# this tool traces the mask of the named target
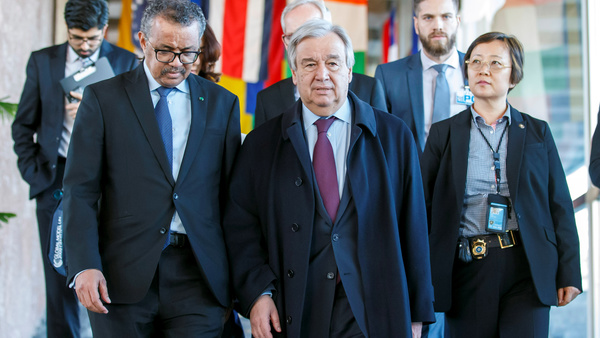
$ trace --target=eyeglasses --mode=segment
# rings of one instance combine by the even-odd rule
[[[480,59],[474,58],[476,59],[466,60],[465,62],[468,66],[468,67],[474,71],[480,71],[483,67],[484,65],[488,65],[489,68],[491,72],[497,72],[503,69],[507,68],[511,68],[511,66],[507,66],[502,63],[502,62],[497,60],[483,61]]]
[[[85,38],[75,35],[73,35],[69,33],[68,36],[69,40],[71,40],[73,44],[78,46],[83,44],[84,43],[88,43],[88,45],[93,46],[99,44],[103,39],[102,35],[93,37]]]
[[[155,52],[155,56],[158,61],[162,63],[170,63],[174,61],[177,56],[182,64],[191,64],[195,62],[201,52],[201,48],[197,51],[189,51],[181,52],[177,53],[172,51],[155,49],[152,45],[148,42],[152,48]]]
[[[289,34],[282,34],[282,39],[284,43],[284,44],[288,45],[290,42],[291,38],[293,34],[293,33]]]

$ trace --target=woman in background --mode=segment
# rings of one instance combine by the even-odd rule
[[[507,103],[507,94],[523,79],[523,51],[520,42],[513,36],[492,32],[480,36],[471,45],[465,55],[465,70],[475,103],[463,112],[432,126],[421,161],[429,225],[430,248],[436,312],[445,312],[452,337],[549,337],[549,309],[551,305],[565,306],[582,291],[578,237],[572,203],[562,165],[548,124],[518,111]]]
[[[222,73],[216,73],[214,70],[216,62],[219,60],[221,53],[221,45],[217,40],[213,30],[207,23],[204,33],[201,40],[201,52],[199,56],[192,66],[192,73],[196,74],[204,78],[213,82],[219,82]]]

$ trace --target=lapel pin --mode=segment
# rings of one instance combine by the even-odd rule
[[[204,97],[199,97],[200,102],[201,101],[204,101]]]
[[[522,130],[523,129],[525,128],[524,124],[520,123],[519,126]]]

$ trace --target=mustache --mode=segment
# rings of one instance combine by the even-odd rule
[[[182,74],[185,74],[185,70],[186,71],[184,67],[171,67],[167,66],[161,70],[161,75],[164,75],[168,73],[174,73],[178,72]]]
[[[436,37],[442,36],[446,38],[448,38],[448,35],[444,32],[435,32],[428,35],[430,36],[428,36],[430,39]]]

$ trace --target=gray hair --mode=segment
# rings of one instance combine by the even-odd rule
[[[345,61],[348,68],[352,68],[355,62],[353,49],[351,40],[347,33],[341,26],[333,25],[332,23],[322,19],[314,19],[308,21],[298,28],[298,30],[292,35],[288,49],[288,62],[293,71],[297,71],[297,63],[296,59],[297,55],[297,48],[301,41],[308,38],[320,38],[332,33],[336,34],[342,41],[345,47],[346,60]]]
[[[316,7],[321,13],[321,19],[327,19],[331,20],[331,15],[326,8],[321,0],[296,0],[286,5],[281,15],[281,25],[283,33],[285,34],[285,24],[284,19],[286,15],[294,9],[298,7],[303,5],[310,4]]]
[[[199,34],[198,38],[200,39],[204,32],[206,24],[206,21],[200,7],[196,4],[189,0],[151,0],[148,4],[144,12],[141,22],[141,31],[146,37],[150,37],[151,28],[155,18],[160,17],[164,18],[171,22],[187,27],[197,22],[199,27]]]

